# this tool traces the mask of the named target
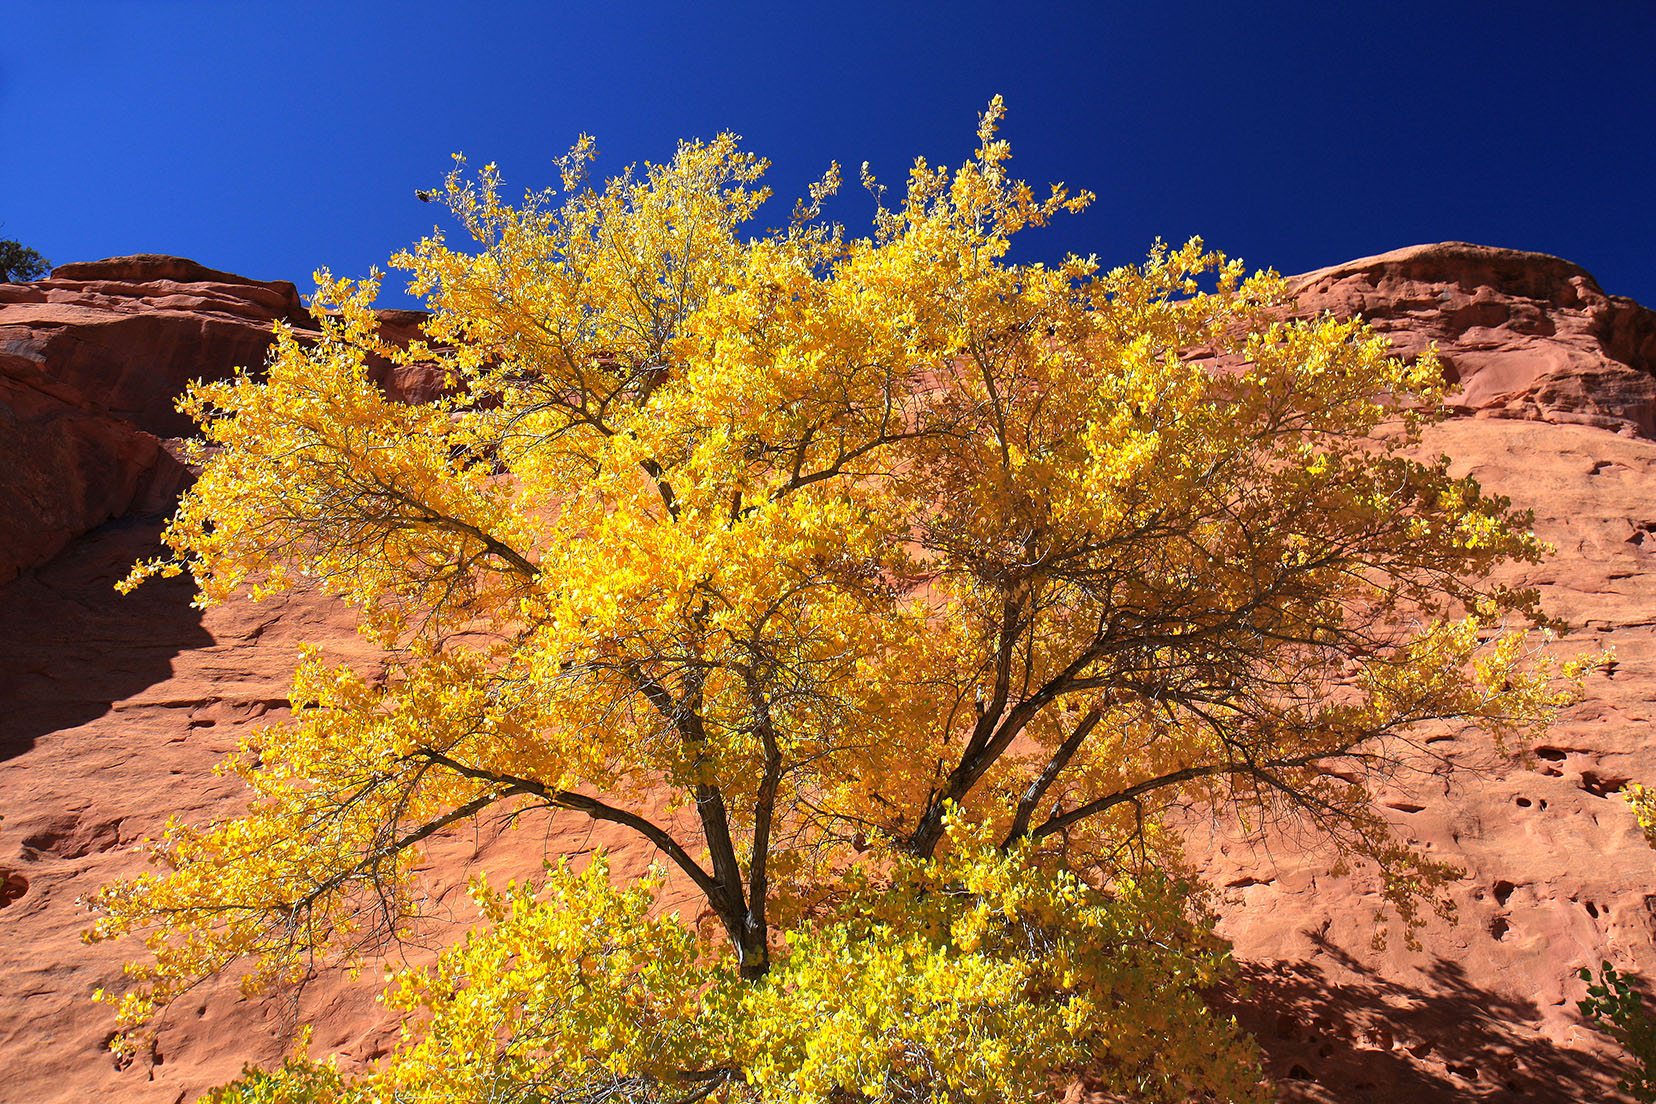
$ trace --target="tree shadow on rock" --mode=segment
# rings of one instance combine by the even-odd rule
[[[182,652],[214,643],[201,622],[201,611],[191,608],[192,586],[188,579],[150,581],[126,598],[112,588],[136,560],[156,554],[161,521],[156,518],[125,518],[110,522],[77,540],[50,562],[0,587],[0,762],[29,752],[41,736],[82,725],[107,713],[112,705],[171,677],[173,659]]]
[[[1541,1010],[1535,1003],[1475,985],[1459,964],[1439,957],[1423,971],[1426,977],[1413,984],[1384,977],[1326,940],[1317,940],[1322,959],[1307,961],[1245,964],[1241,996],[1231,1009],[1262,1046],[1268,1071],[1279,1081],[1282,1100],[1355,1103],[1401,1101],[1414,1104],[1475,1100],[1526,1102],[1622,1100],[1615,1088],[1621,1071],[1603,1055],[1562,1045],[1540,1034]],[[1332,978],[1323,963],[1338,967],[1339,981]]]

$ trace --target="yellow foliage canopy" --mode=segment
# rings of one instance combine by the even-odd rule
[[[315,952],[345,954],[418,910],[412,855],[433,832],[496,807],[543,805],[635,830],[705,899],[722,937],[659,911],[655,880],[617,887],[602,862],[496,893],[479,885],[480,926],[432,969],[398,977],[387,998],[410,1017],[405,1048],[359,1079],[296,1061],[230,1099],[984,1101],[1045,1098],[1076,1068],[1139,1100],[1251,1099],[1263,1092],[1250,1046],[1200,995],[1224,976],[1224,955],[1161,823],[1171,803],[1258,825],[1285,815],[1320,827],[1343,854],[1376,861],[1405,921],[1448,873],[1402,846],[1370,806],[1370,779],[1410,758],[1420,724],[1445,718],[1516,736],[1548,721],[1569,690],[1507,623],[1532,620],[1535,596],[1488,583],[1494,566],[1541,555],[1524,515],[1406,450],[1440,406],[1438,365],[1397,359],[1361,322],[1279,320],[1283,282],[1189,243],[1130,268],[1009,263],[1010,238],[1090,199],[1010,179],[995,101],[974,158],[954,172],[916,163],[900,205],[878,208],[871,235],[854,238],[820,214],[837,168],[800,203],[788,227],[749,237],[766,165],[725,135],[599,185],[586,184],[587,139],[563,162],[564,190],[504,203],[495,171],[449,177],[445,198],[473,243],[457,250],[439,233],[394,259],[432,309],[427,341],[402,351],[380,340],[371,307],[378,283],[321,279],[319,344],[282,330],[268,369],[191,390],[202,476],[165,532],[173,553],[134,574],[192,572],[205,602],[311,582],[361,608],[363,629],[392,650],[382,681],[308,655],[296,675],[294,719],[261,732],[233,766],[253,790],[246,816],[209,827],[174,826],[158,847],[167,869],[105,890],[96,936],[146,932],[150,951],[122,1008],[136,1027],[197,978],[245,959],[250,988],[298,980]],[[370,355],[441,365],[450,393],[428,405],[390,402],[368,378]],[[646,819],[639,795],[666,790],[680,801],[677,820]]]

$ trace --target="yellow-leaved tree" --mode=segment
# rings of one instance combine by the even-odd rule
[[[1446,719],[1521,738],[1568,701],[1573,679],[1525,643],[1536,599],[1489,582],[1493,567],[1543,551],[1510,504],[1406,452],[1440,408],[1440,369],[1430,356],[1405,363],[1360,322],[1280,320],[1284,283],[1191,243],[1112,271],[1075,256],[1054,267],[1008,261],[1010,238],[1090,199],[1013,180],[993,102],[974,158],[954,172],[917,162],[894,206],[864,169],[877,209],[869,236],[853,236],[821,214],[838,169],[811,190],[785,228],[752,234],[766,164],[728,136],[681,144],[672,160],[589,185],[587,139],[563,162],[563,188],[504,203],[495,169],[449,177],[445,200],[472,240],[459,249],[437,234],[394,259],[431,308],[427,341],[399,350],[376,333],[375,281],[321,280],[318,342],[282,329],[268,367],[190,390],[201,475],[164,534],[172,553],[133,575],[192,573],[204,602],[313,584],[352,604],[389,657],[382,676],[306,656],[295,677],[293,719],[262,729],[232,763],[252,792],[246,815],[209,826],[174,824],[156,847],[162,870],[105,889],[93,938],[143,933],[149,950],[118,1003],[133,1031],[206,974],[241,969],[249,990],[295,983],[321,958],[350,959],[415,920],[424,898],[414,859],[423,840],[470,819],[538,805],[638,834],[662,859],[641,882],[553,854],[535,883],[475,888],[479,921],[430,967],[399,972],[385,996],[409,1026],[397,1051],[360,1073],[301,1058],[218,1091],[217,1100],[953,1102],[1052,1099],[1078,1070],[1127,1100],[1256,1100],[1266,1095],[1253,1046],[1206,998],[1229,974],[1199,888],[1181,864],[1168,810],[1267,829],[1285,819],[1323,831],[1338,862],[1372,861],[1405,924],[1453,873],[1405,847],[1372,805],[1371,784],[1416,757],[1420,725]],[[450,389],[430,403],[393,403],[369,379],[375,356],[440,365]],[[695,892],[701,917],[662,907],[667,882]]]

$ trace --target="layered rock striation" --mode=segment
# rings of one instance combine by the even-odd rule
[[[189,422],[172,405],[189,379],[224,377],[240,365],[261,365],[276,320],[309,323],[293,284],[252,281],[173,257],[145,255],[61,266],[49,279],[31,284],[0,284],[0,471],[0,582],[49,559],[74,538],[114,516],[157,512],[187,477],[166,441],[192,432]]]
[[[314,336],[316,325],[291,282],[252,280],[170,256],[142,255],[59,266],[48,279],[30,284],[0,284],[0,472],[0,583],[50,559],[76,537],[116,516],[160,513],[189,478],[178,458],[177,440],[193,432],[193,425],[173,405],[190,380],[225,378],[241,367],[262,367],[278,321]],[[441,384],[432,371],[374,364],[375,375],[399,398],[431,398]],[[417,334],[422,314],[410,311],[382,311],[388,337],[405,342]]]
[[[1289,284],[1300,311],[1328,311],[1340,317],[1361,316],[1390,338],[1398,352],[1413,356],[1434,343],[1449,380],[1459,386],[1454,401],[1461,414],[1592,426],[1631,436],[1656,437],[1656,313],[1630,299],[1606,294],[1586,271],[1570,262],[1543,254],[1454,242],[1410,247],[1297,276]]]
[[[1294,278],[1297,311],[1364,315],[1407,353],[1435,342],[1454,381],[1456,417],[1433,429],[1423,445],[1529,509],[1558,555],[1510,578],[1540,588],[1548,611],[1573,625],[1560,651],[1616,650],[1578,705],[1542,745],[1521,754],[1496,748],[1477,732],[1447,728],[1430,735],[1445,770],[1396,778],[1385,798],[1398,824],[1433,854],[1463,866],[1454,918],[1430,920],[1416,949],[1399,936],[1375,946],[1377,886],[1361,874],[1329,875],[1330,855],[1286,836],[1264,846],[1220,825],[1192,825],[1188,837],[1251,984],[1230,998],[1262,1042],[1285,1099],[1307,1101],[1614,1100],[1615,1058],[1575,1015],[1576,968],[1606,960],[1656,979],[1656,862],[1618,796],[1629,780],[1656,777],[1656,313],[1603,292],[1582,269],[1553,257],[1453,243],[1404,249]],[[288,679],[300,642],[321,642],[333,656],[373,664],[346,611],[313,594],[194,610],[182,582],[155,582],[120,600],[110,587],[134,559],[151,553],[168,497],[188,478],[166,443],[187,430],[170,406],[185,381],[261,364],[276,320],[309,326],[290,285],[246,280],[174,258],[140,257],[62,267],[36,285],[0,285],[0,760],[0,1054],[7,1070],[0,1097],[33,1101],[182,1102],[281,1052],[296,1011],[282,999],[244,1000],[230,982],[203,987],[172,1009],[151,1052],[125,1064],[105,1050],[112,1017],[88,995],[119,984],[119,962],[135,948],[81,945],[79,896],[144,866],[139,844],[174,815],[200,821],[233,810],[241,795],[209,769],[254,726],[286,715]],[[442,839],[430,859],[455,888],[469,862],[533,871],[544,844],[609,847],[622,871],[650,859],[630,836],[595,833],[586,821],[539,820]],[[389,1046],[394,1031],[373,999],[376,979],[323,975],[305,997],[319,1047],[368,1061]],[[410,399],[430,398],[442,381],[426,373],[378,367],[388,390]],[[386,319],[413,337],[419,317]]]

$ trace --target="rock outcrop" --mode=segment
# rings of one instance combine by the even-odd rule
[[[191,379],[223,377],[239,366],[260,366],[272,339],[272,324],[280,319],[307,328],[311,322],[292,283],[256,281],[210,269],[180,258],[142,255],[58,267],[49,279],[30,285],[0,285],[0,343],[7,354],[39,365],[56,384],[85,396],[110,414],[157,438],[178,437],[194,432],[190,420],[173,408],[175,399]]]
[[[262,367],[278,321],[314,335],[316,326],[291,282],[253,280],[166,255],[139,255],[60,266],[45,280],[29,284],[0,284],[0,469],[8,473],[0,485],[0,583],[51,558],[71,540],[115,516],[159,512],[190,478],[177,459],[176,440],[194,431],[189,419],[175,410],[174,402],[190,380],[226,378],[240,367]],[[397,398],[424,402],[441,391],[441,375],[432,368],[377,362],[370,367],[376,379]],[[421,311],[381,311],[387,337],[404,344],[418,336]]]
[[[1589,425],[1646,438],[1656,436],[1656,313],[1627,298],[1607,295],[1587,272],[1568,261],[1541,254],[1460,243],[1410,247],[1297,276],[1290,283],[1300,311],[1329,311],[1342,318],[1360,314],[1410,356],[1435,342],[1448,377],[1460,388],[1454,400],[1462,412],[1482,416]]]
[[[1406,249],[1295,278],[1300,310],[1360,311],[1409,352],[1435,340],[1456,380],[1459,416],[1432,430],[1423,445],[1536,513],[1538,532],[1559,547],[1555,558],[1510,577],[1541,589],[1548,611],[1574,626],[1558,646],[1565,654],[1612,645],[1616,656],[1542,747],[1507,755],[1478,734],[1449,727],[1430,736],[1448,771],[1397,778],[1385,797],[1398,823],[1433,854],[1463,866],[1455,918],[1430,920],[1414,950],[1399,936],[1374,947],[1376,886],[1361,874],[1329,876],[1330,856],[1280,838],[1264,850],[1212,825],[1192,827],[1189,846],[1215,886],[1223,927],[1251,979],[1237,1010],[1262,1042],[1285,1099],[1300,1101],[1614,1100],[1615,1060],[1575,1014],[1575,968],[1609,958],[1633,973],[1656,978],[1656,861],[1617,795],[1629,780],[1656,777],[1656,389],[1656,314],[1605,293],[1578,267],[1541,255],[1455,244]],[[23,572],[0,590],[0,982],[0,1051],[6,1070],[0,1097],[20,1100],[178,1102],[279,1053],[294,1011],[282,1000],[245,1001],[230,983],[205,986],[170,1012],[153,1051],[124,1065],[103,1049],[113,1023],[89,992],[117,984],[125,947],[81,945],[79,896],[144,866],[136,845],[172,816],[199,821],[234,809],[240,794],[209,768],[254,726],[286,715],[288,678],[300,642],[319,641],[336,657],[374,663],[340,607],[306,593],[195,611],[181,582],[156,582],[121,600],[109,588],[133,560],[152,551],[165,494],[187,476],[166,454],[171,396],[184,380],[261,362],[271,323],[298,310],[287,285],[255,283],[166,257],[61,267],[50,280],[0,290],[0,574]],[[650,858],[629,836],[594,834],[584,820],[491,824],[434,848],[432,867],[456,874],[479,857],[496,869],[532,870],[549,835],[575,849],[604,844],[624,871]],[[326,974],[305,998],[319,1048],[371,1060],[393,1039],[368,974],[358,982]],[[440,379],[381,371],[408,398],[430,397]]]
[[[116,515],[158,511],[188,478],[165,441],[191,433],[192,425],[172,405],[188,380],[225,377],[240,365],[261,365],[277,319],[309,324],[292,283],[253,281],[171,257],[144,255],[58,267],[49,279],[31,284],[0,284],[0,471],[0,582],[50,558],[74,538]]]

